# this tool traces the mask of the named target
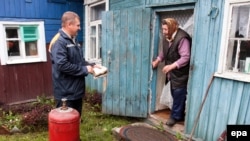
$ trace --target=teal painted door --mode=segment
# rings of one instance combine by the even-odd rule
[[[107,66],[109,70],[107,78],[104,78],[104,82],[106,82],[106,90],[102,98],[102,109],[103,113],[115,115],[135,117],[147,117],[148,109],[148,100],[149,90],[148,92],[149,73],[151,65],[150,64],[150,9],[145,9],[135,8],[133,9],[119,10],[115,11],[111,11],[103,13],[102,18],[102,49],[101,47],[103,65]]]

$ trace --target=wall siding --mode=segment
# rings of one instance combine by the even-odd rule
[[[188,91],[189,91],[187,108],[186,131],[187,134],[190,134],[192,129],[200,106],[202,101],[210,79],[213,74],[217,70],[220,47],[220,43],[224,6],[224,0],[220,1],[214,0],[208,1],[198,1],[196,5],[195,29],[192,48],[192,57],[191,64],[193,68],[189,82],[189,86]],[[195,137],[200,138],[204,140],[217,140],[218,138],[225,129],[227,124],[250,124],[249,111],[245,109],[250,108],[250,101],[249,88],[250,84],[238,81],[220,78],[215,78],[210,89],[199,119],[198,125],[195,131]],[[219,9],[219,14],[214,18],[213,11],[210,16],[209,14],[211,11],[211,7],[215,7]]]
[[[46,42],[49,43],[51,39],[58,31],[58,30],[61,26],[61,18],[62,14],[66,11],[73,11],[77,13],[80,17],[82,21],[84,21],[83,17],[84,13],[83,11],[84,11],[83,1],[68,1],[65,3],[60,3],[48,2],[48,0],[32,0],[31,2],[27,2],[24,0],[1,0],[0,11],[0,20],[13,19],[37,19],[44,20],[45,24]],[[78,39],[78,40],[82,42],[84,38],[83,33],[85,32],[79,32]],[[84,24],[81,24],[82,31],[84,31]]]
[[[8,104],[15,103],[37,98],[37,96],[52,96],[52,87],[51,68],[51,64],[49,60],[48,62],[38,63],[33,63],[14,65],[8,65],[0,66],[0,76],[1,78],[0,83],[1,87],[0,88],[0,104]]]
[[[189,82],[188,94],[187,124],[186,129],[187,127],[187,133],[191,133],[191,129],[193,126],[199,107],[200,106],[210,79],[216,70],[218,64],[218,60],[220,41],[220,31],[221,27],[222,9],[223,1],[214,1],[198,1],[196,5],[195,12],[196,17],[194,22],[195,26],[194,31],[194,39],[193,37],[191,64],[193,68]],[[206,128],[213,124],[211,120],[211,117],[207,116],[203,116],[205,117],[200,117],[200,121],[204,124],[198,124],[196,131],[198,132],[198,137],[204,138],[206,133],[211,129]],[[212,6],[216,6],[220,10],[220,14],[215,18],[213,18],[207,14],[209,14]],[[213,101],[213,104],[217,105],[216,101]],[[209,107],[205,110],[210,110],[211,107]],[[216,89],[219,87],[211,87]]]

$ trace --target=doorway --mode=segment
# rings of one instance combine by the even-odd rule
[[[156,44],[157,44],[157,48],[158,54],[162,51],[162,35],[160,21],[165,18],[174,18],[178,21],[179,25],[179,27],[188,32],[191,37],[193,36],[193,27],[194,19],[193,21],[194,13],[194,9],[192,8],[188,8],[190,9],[185,9],[168,11],[164,11],[156,12],[157,22],[159,24],[157,30],[155,34],[159,34],[154,38],[159,38]],[[161,71],[164,66],[164,62],[163,62],[158,66],[157,70],[156,83],[156,90],[155,95],[156,93],[155,104],[155,109],[153,113],[150,116],[165,124],[167,120],[170,116],[171,111],[171,107],[169,107],[161,101],[162,95],[162,91],[165,84],[165,81],[166,77]],[[176,124],[176,125],[172,127],[174,131],[183,132],[184,130],[184,122],[181,122]],[[169,91],[167,95],[171,95]]]

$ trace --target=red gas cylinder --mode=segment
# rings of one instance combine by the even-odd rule
[[[63,103],[63,106],[59,108],[54,109],[51,111],[50,111],[48,119],[49,119],[49,141],[80,141],[79,134],[80,116],[78,112],[74,109],[66,106],[66,99],[62,99]]]

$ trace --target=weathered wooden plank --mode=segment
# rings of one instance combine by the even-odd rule
[[[244,123],[245,125],[249,125],[250,123],[250,110],[249,110],[247,110],[245,115],[245,119]],[[250,97],[249,96],[247,100],[248,102],[248,106],[247,104],[248,109],[249,109],[250,105]],[[249,89],[249,86],[248,87]],[[249,91],[248,90],[248,92],[249,92]]]
[[[134,75],[135,68],[134,67],[134,63],[135,57],[133,53],[135,50],[134,38],[135,38],[134,34],[135,30],[135,23],[134,21],[135,17],[134,12],[133,14],[132,10],[129,10],[128,13],[128,23],[130,23],[128,27],[128,47],[127,51],[128,51],[127,57],[128,69],[127,78],[129,78],[129,80],[125,83],[127,83],[127,87],[128,91],[126,97],[126,115],[131,116],[133,115],[133,108],[134,108],[132,104],[134,95],[135,88]],[[133,23],[134,23],[134,24],[130,24]]]
[[[153,39],[151,47],[152,46],[150,49],[152,50],[150,51],[152,55],[150,56],[152,57],[150,62],[154,59],[156,58],[156,57],[159,53],[157,46],[158,47],[159,47],[159,43],[160,39],[159,37],[161,28],[160,25],[160,18],[159,14],[156,14],[154,15],[155,17],[154,23],[155,27],[153,29],[152,34],[154,41]],[[157,76],[159,76],[158,72],[157,74],[157,69],[153,69],[155,70],[151,70],[153,74],[150,79],[152,80],[151,85],[152,85],[151,88],[151,103],[150,107],[151,107],[150,111],[153,112],[154,112],[156,108],[156,104],[157,88]],[[151,49],[152,48],[154,49]],[[151,65],[150,66],[151,68]]]
[[[108,36],[109,37],[107,41],[108,51],[110,54],[108,55],[110,63],[109,65],[109,69],[111,72],[110,74],[109,72],[108,79],[108,85],[111,86],[114,84],[114,80],[113,82],[115,70],[114,64],[113,62],[115,58],[114,57],[114,52],[115,54],[114,50],[113,43],[111,39],[115,38],[114,37],[113,32],[114,32],[113,30],[114,22],[113,24],[114,19],[113,16],[113,12],[111,12],[107,18],[108,21],[110,21],[107,26],[108,26],[108,31],[106,32],[108,32],[106,36]],[[107,90],[108,90],[107,93],[107,113],[112,113],[113,103],[113,98],[112,100],[114,92],[113,91],[113,87],[108,87]]]
[[[120,83],[120,103],[120,108],[122,109],[126,109],[127,107],[126,102],[126,98],[128,94],[128,90],[127,88],[128,82],[130,78],[127,77],[128,74],[126,73],[131,73],[127,71],[128,67],[127,59],[128,57],[127,53],[128,43],[128,25],[129,27],[128,18],[128,12],[127,10],[123,10],[121,13],[121,27],[120,27],[121,32],[120,36],[121,35],[119,39],[121,40],[119,48],[120,50],[120,54],[119,58],[120,62],[120,77],[119,75]],[[120,110],[120,114],[122,115],[126,115],[126,110]]]
[[[206,107],[204,108],[208,107],[210,107],[206,109],[209,110],[207,115],[210,118],[208,118],[203,122],[208,122],[207,125],[207,127],[205,127],[205,125],[204,124],[204,128],[207,128],[207,129],[204,130],[206,130],[208,129],[207,133],[204,137],[205,138],[207,136],[212,137],[212,136],[214,132],[214,128],[216,123],[215,124],[216,118],[216,112],[213,112],[217,109],[219,101],[218,97],[220,94],[220,88],[222,81],[220,78],[214,78],[214,81],[211,88],[210,88],[209,92],[205,105]],[[200,122],[204,121],[202,120],[204,119],[200,118]]]
[[[229,125],[230,124],[235,124],[233,125],[237,124],[237,120],[240,109],[240,102],[242,98],[243,90],[244,86],[243,83],[239,82],[235,82],[234,86],[233,87],[231,98],[230,106],[230,110],[228,114],[228,121],[227,119]]]
[[[203,45],[207,45],[208,43],[207,37],[203,37],[209,32],[209,28],[206,27],[210,25],[209,24],[207,13],[210,11],[204,6],[210,5],[212,4],[208,1],[203,1],[199,3],[197,3],[197,4],[195,12],[196,17],[197,17],[194,22],[196,28],[194,28],[194,33],[195,37],[194,37],[192,42],[191,57],[191,65],[193,68],[191,72],[190,71],[191,76],[189,79],[189,84],[192,86],[189,86],[188,97],[188,107],[189,107],[187,112],[189,113],[187,119],[187,124],[186,129],[187,133],[190,133],[191,131],[192,126],[194,122],[196,113],[198,112],[198,108],[200,108],[196,105],[200,105],[205,92],[205,90],[208,84],[209,80],[207,79],[211,77],[212,76],[206,76],[204,75],[206,70],[204,66],[204,62],[206,62],[206,52],[208,47]],[[195,23],[199,23],[200,24],[195,24]]]
[[[141,76],[141,70],[142,66],[141,65],[142,47],[142,37],[141,39],[142,33],[142,10],[140,9],[135,9],[133,12],[133,13],[135,16],[134,23],[136,23],[134,27],[135,28],[134,33],[134,42],[135,46],[134,47],[134,51],[130,53],[134,55],[132,56],[135,56],[134,63],[134,73],[132,74],[134,83],[134,90],[132,99],[133,113],[134,114],[141,114],[140,107],[140,102],[141,93],[141,80],[140,82]]]
[[[216,70],[217,66],[218,54],[217,52],[219,52],[218,47],[220,44],[220,40],[218,40],[220,36],[220,30],[222,29],[220,25],[221,25],[221,23],[220,19],[216,17],[214,18],[210,16],[206,16],[209,18],[207,27],[208,31],[206,31],[208,34],[207,42],[206,59],[206,65],[204,66],[205,70],[204,75],[204,82],[208,82],[210,78],[205,76],[212,76]],[[208,131],[208,128],[207,128],[210,123],[208,122],[201,122],[204,124],[199,127],[198,131],[200,131],[200,136],[205,137]],[[221,1],[210,1],[210,3],[208,3],[208,7],[213,6],[211,5],[216,5],[220,8],[222,4]],[[202,121],[209,121],[209,116],[204,116]],[[209,111],[213,110],[215,109],[211,109],[210,106],[207,106],[207,109],[203,109]],[[206,87],[206,85],[208,84],[204,83],[204,87]],[[212,11],[207,11],[208,13]],[[212,9],[207,9],[210,10]],[[212,29],[214,30],[209,30]]]
[[[148,112],[148,102],[149,90],[148,92],[149,84],[149,70],[151,69],[150,54],[151,50],[150,49],[150,27],[151,19],[149,18],[151,14],[151,10],[150,9],[146,9],[141,12],[143,13],[142,20],[142,37],[141,42],[142,46],[141,65],[141,87],[141,96],[140,100],[142,104],[141,103],[140,110],[142,112],[140,112],[143,117],[146,117]]]
[[[113,63],[113,69],[112,67],[113,73],[112,72],[113,77],[112,81],[113,85],[110,85],[112,88],[113,97],[112,95],[113,105],[113,113],[120,115],[120,110],[121,108],[119,103],[120,99],[120,89],[119,91],[120,85],[120,81],[124,81],[119,79],[120,73],[120,62],[119,58],[120,54],[120,44],[122,43],[122,39],[120,37],[120,29],[121,25],[120,21],[122,17],[121,18],[120,11],[114,11],[113,16],[114,20],[112,21],[114,22],[113,25],[113,50],[112,55],[114,58],[111,63],[112,65]],[[121,75],[123,75],[122,73]]]
[[[212,114],[216,114],[215,125],[213,129],[213,136],[207,136],[207,139],[213,140],[217,140],[218,138],[221,134],[226,128],[227,123],[227,119],[230,105],[233,86],[233,81],[224,81],[221,86],[221,89],[219,93],[218,94],[217,98],[219,99],[217,108],[216,106],[215,108],[216,110],[217,111]],[[211,122],[213,122],[212,120]],[[209,122],[208,124],[210,124]],[[211,105],[212,107],[212,104]]]
[[[109,73],[110,71],[108,60],[107,41],[108,35],[107,37],[108,30],[108,25],[107,27],[108,22],[107,19],[107,15],[106,13],[102,13],[102,44],[101,42],[102,48],[102,57],[103,65],[107,67],[109,69]],[[103,113],[107,113],[107,98],[106,100],[107,96],[107,87],[105,93],[102,94],[102,111]],[[108,85],[107,81],[108,79],[109,78],[105,78],[106,82],[106,86]],[[107,77],[109,77],[108,75]],[[87,82],[89,82],[88,80]]]
[[[240,102],[239,115],[238,114],[237,124],[246,124],[246,120],[249,124],[249,119],[246,119],[247,111],[249,111],[250,96],[249,93],[250,89],[249,84],[242,83],[244,84],[244,86],[243,93],[241,101],[236,101],[239,102]]]

